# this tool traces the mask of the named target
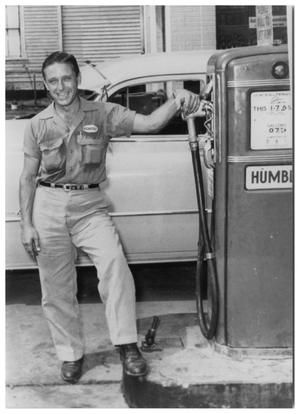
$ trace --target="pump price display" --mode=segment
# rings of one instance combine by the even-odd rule
[[[251,94],[251,149],[257,150],[268,149],[287,149],[292,148],[292,96],[290,91],[268,91],[263,92],[256,92]]]
[[[293,184],[293,172],[292,165],[280,165],[274,166],[246,166],[246,181],[245,185],[247,190],[264,189],[288,189],[292,188]]]

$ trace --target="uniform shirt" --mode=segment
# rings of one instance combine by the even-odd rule
[[[38,181],[45,181],[55,183],[78,183],[83,184],[100,183],[106,179],[105,161],[107,148],[109,141],[112,137],[130,136],[132,132],[135,112],[117,104],[98,102],[93,102],[80,98],[80,108],[75,125],[70,129],[58,115],[53,103],[30,120],[25,131],[24,142],[24,153],[41,161],[38,176]]]

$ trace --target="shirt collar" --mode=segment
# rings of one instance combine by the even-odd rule
[[[83,112],[96,111],[98,108],[98,103],[92,101],[88,101],[85,99],[80,97],[80,110],[79,112],[83,114]],[[53,118],[56,116],[56,112],[54,106],[54,102],[53,102],[39,114],[39,118],[42,119],[46,119]]]

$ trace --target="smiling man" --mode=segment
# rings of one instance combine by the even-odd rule
[[[144,376],[148,371],[147,365],[137,345],[137,336],[135,306],[135,289],[132,275],[126,261],[118,235],[108,212],[108,204],[101,185],[106,178],[105,160],[107,147],[111,137],[128,136],[134,132],[154,132],[163,127],[181,109],[188,113],[196,111],[201,103],[198,96],[185,90],[174,91],[175,96],[147,117],[116,104],[87,101],[79,97],[80,72],[75,56],[56,51],[44,60],[42,71],[45,85],[53,100],[50,106],[29,121],[24,138],[24,165],[20,180],[20,195],[22,242],[27,251],[38,263],[42,292],[42,307],[50,329],[58,358],[62,361],[61,376],[66,382],[75,383],[81,378],[84,350],[78,303],[76,297],[77,290],[75,261],[77,248],[82,249],[90,258],[97,270],[99,293],[104,304],[112,344],[118,347],[124,371],[127,375]]]

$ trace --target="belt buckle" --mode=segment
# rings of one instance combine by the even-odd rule
[[[73,184],[74,185],[70,184],[63,184],[63,189],[66,191],[75,190],[77,189],[77,185]]]

